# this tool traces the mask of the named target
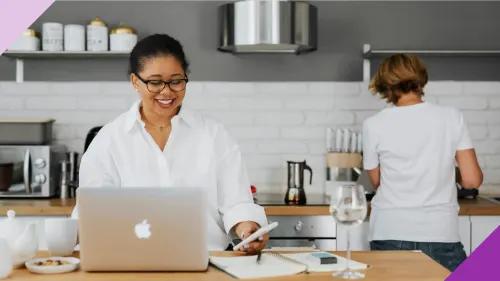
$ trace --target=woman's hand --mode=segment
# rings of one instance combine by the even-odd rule
[[[260,228],[255,222],[250,221],[246,221],[238,224],[233,228],[238,237],[243,240],[248,237],[255,232]],[[249,243],[240,248],[239,251],[243,251],[248,253],[252,253],[252,254],[260,252],[264,248],[266,244],[269,239],[269,234],[266,233],[252,242]]]

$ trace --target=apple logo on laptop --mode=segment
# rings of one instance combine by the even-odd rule
[[[135,235],[140,239],[147,239],[151,236],[150,225],[147,221],[148,220],[143,220],[143,221],[135,225],[134,229],[135,231]]]

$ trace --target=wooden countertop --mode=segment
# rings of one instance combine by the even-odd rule
[[[9,209],[15,210],[17,215],[24,216],[70,216],[75,204],[75,199],[26,200],[13,199],[0,200],[0,216],[5,215]],[[483,216],[494,215],[500,215],[500,203],[496,203],[480,197],[474,200],[470,199],[459,200],[460,208],[459,215],[479,215]],[[321,215],[329,215],[329,206],[272,206],[266,205],[264,208],[268,216],[298,216]]]
[[[369,269],[363,271],[367,276],[362,280],[371,281],[443,281],[450,275],[449,271],[420,252],[412,252],[400,251],[396,252],[388,251],[375,252],[372,251],[368,252],[352,252],[352,259],[370,265]],[[76,281],[93,280],[117,280],[121,281],[136,280],[188,280],[213,281],[238,280],[211,266],[206,272],[178,273],[90,273],[79,271],[57,275],[41,275],[33,274],[25,269],[14,270],[8,280],[18,281],[47,281],[70,280]],[[336,280],[341,280],[332,278],[331,273],[313,273],[309,274],[302,274],[286,277],[289,280],[323,280],[327,281]],[[223,256],[233,256],[239,254],[234,252],[213,252],[212,255]],[[47,252],[40,252],[39,257],[47,257]],[[265,278],[270,281],[277,280],[283,280],[283,278]],[[345,252],[333,252],[337,254],[345,257]],[[79,256],[76,251],[75,256]]]

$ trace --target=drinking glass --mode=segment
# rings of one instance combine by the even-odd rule
[[[333,274],[333,277],[336,277],[346,279],[358,279],[363,278],[366,276],[359,272],[351,271],[349,264],[351,259],[350,256],[350,237],[349,232],[351,227],[361,224],[367,216],[367,202],[365,192],[362,185],[351,184],[336,187],[331,197],[330,212],[336,222],[346,228],[347,238],[347,253],[346,270]]]

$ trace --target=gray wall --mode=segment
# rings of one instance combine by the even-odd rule
[[[218,5],[222,3],[213,1],[195,2],[191,1],[181,2],[84,2],[56,2],[32,26],[41,31],[41,22],[56,21],[64,23],[83,23],[98,15],[114,26],[122,21],[138,29],[141,36],[153,33],[168,33],[182,41],[192,65],[191,79],[196,80],[242,81],[358,81],[362,79],[362,64],[361,51],[363,43],[371,43],[375,48],[404,49],[435,49],[439,48],[500,49],[500,2],[317,2],[313,2],[319,9],[319,50],[314,53],[299,56],[289,55],[264,55],[238,56],[217,52],[216,14]],[[70,81],[93,80],[97,81],[126,80],[127,59],[117,59],[106,61],[30,61],[25,64],[25,79],[35,81]],[[426,58],[432,80],[500,80],[500,56],[491,58],[476,58],[448,57]],[[15,63],[4,57],[0,57],[0,80],[14,80]],[[373,60],[372,73],[380,60]]]

